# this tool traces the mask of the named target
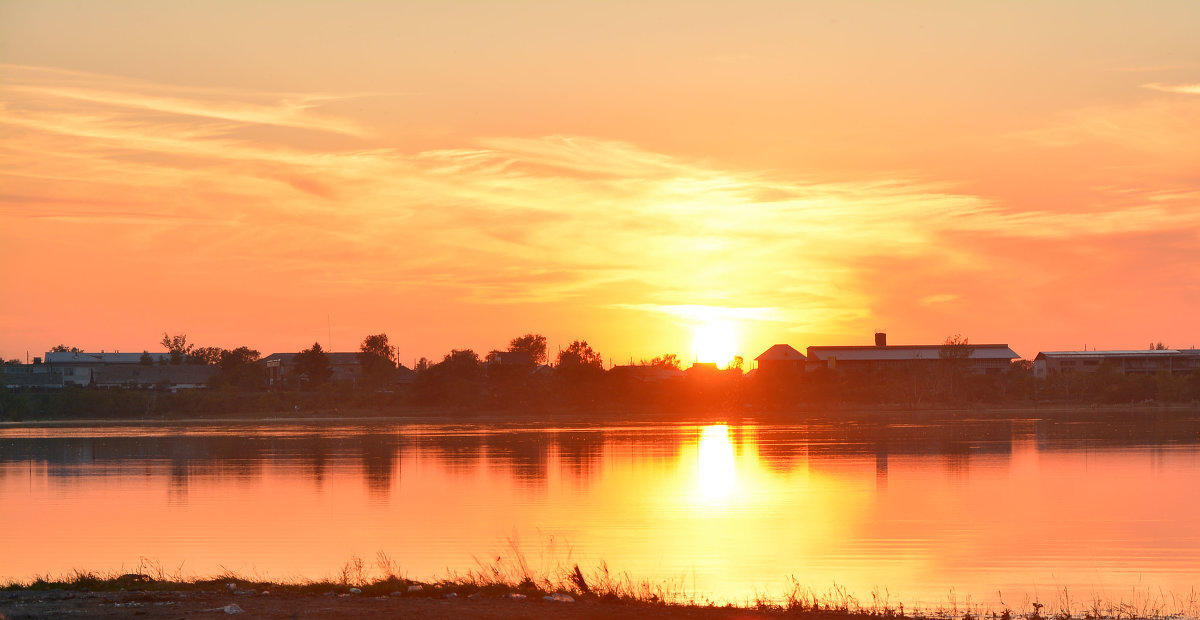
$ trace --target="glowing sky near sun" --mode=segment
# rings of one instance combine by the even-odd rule
[[[1039,350],[1200,344],[1200,98],[1200,5],[1193,2],[924,3],[824,2],[296,2],[112,3],[8,0],[0,9],[0,356],[25,358],[60,343],[91,349],[152,350],[165,330],[201,345],[296,351],[316,341],[352,351],[366,334],[387,332],[405,360],[467,347],[486,352],[525,332],[545,333],[552,349],[582,337],[614,363],[676,352],[685,361],[734,351],[750,359],[772,344],[869,344],[872,329],[886,329],[895,343],[939,342],[957,332],[976,342],[1007,342],[1027,358]]]

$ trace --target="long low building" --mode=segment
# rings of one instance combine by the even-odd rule
[[[1181,374],[1200,373],[1200,350],[1192,349],[1148,349],[1144,350],[1047,351],[1038,353],[1034,361],[1035,376],[1043,378],[1056,373],[1079,372],[1095,372],[1103,367],[1111,368],[1124,375],[1135,374]]]
[[[808,368],[867,369],[877,369],[916,364],[930,364],[961,353],[963,362],[970,372],[978,374],[991,374],[1004,372],[1019,355],[1006,344],[926,345],[887,345],[885,334],[877,333],[875,346],[808,346],[807,351]]]
[[[46,365],[62,375],[64,384],[84,386],[93,384],[96,372],[102,369],[125,366],[165,364],[170,360],[170,353],[133,353],[105,352],[93,353],[78,351],[63,351],[59,352],[47,352],[44,359]]]

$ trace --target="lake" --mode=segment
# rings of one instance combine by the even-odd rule
[[[0,427],[0,581],[66,575],[75,569],[128,572],[147,565],[192,578],[228,572],[279,580],[336,578],[354,557],[376,574],[384,561],[404,577],[427,580],[498,566],[513,571],[523,562],[536,574],[555,574],[578,563],[587,575],[602,565],[688,598],[739,603],[784,595],[793,580],[819,594],[849,593],[866,606],[874,601],[928,608],[1027,608],[1035,600],[1051,605],[1066,591],[1074,605],[1102,601],[1195,610],[1200,586],[1200,421],[1195,414],[1116,413],[1089,420],[959,419],[913,414],[876,420],[822,421],[800,424],[651,423],[526,425],[509,423],[421,424],[388,421]]]

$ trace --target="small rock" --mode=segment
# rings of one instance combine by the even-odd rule
[[[233,593],[236,595],[252,595],[256,594],[256,590],[235,590]]]
[[[394,591],[389,594],[389,596],[394,597],[399,597],[403,596],[404,593],[403,593],[399,591]]]
[[[442,599],[453,599],[457,598],[457,593],[454,592],[450,592],[443,595]]]
[[[526,595],[518,593],[513,592],[505,595],[505,598],[512,600],[521,601],[526,600]]]
[[[238,589],[237,588],[236,584],[232,582],[228,582],[225,587],[230,592],[234,592]]]
[[[357,595],[357,594],[361,594],[361,589],[360,589],[356,587],[352,587],[349,589],[349,593]]]
[[[543,597],[543,600],[551,602],[560,602],[571,603],[575,602],[575,599],[569,595],[564,593],[556,593]]]
[[[481,591],[477,591],[466,597],[470,600],[475,600],[479,599],[483,597],[483,592]]]
[[[419,585],[409,585],[407,588],[407,592],[417,592],[423,590],[423,586],[418,584]]]
[[[235,604],[229,604],[220,609],[227,614],[239,614],[244,613],[244,610],[239,606]]]
[[[269,595],[271,591],[267,590],[262,590],[264,591],[260,592],[260,595]]]

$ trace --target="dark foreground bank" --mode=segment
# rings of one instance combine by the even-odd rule
[[[421,620],[556,618],[560,619],[601,620],[632,618],[725,620],[779,617],[783,616],[827,619],[850,618],[854,614],[834,612],[791,611],[653,604],[584,599],[573,602],[553,602],[531,597],[521,600],[492,596],[453,599],[405,596],[326,595],[294,592],[239,594],[221,591],[144,591],[92,592],[57,590],[19,590],[0,592],[0,618],[7,620],[72,617],[169,619],[222,617],[339,619],[346,618],[401,618]]]

